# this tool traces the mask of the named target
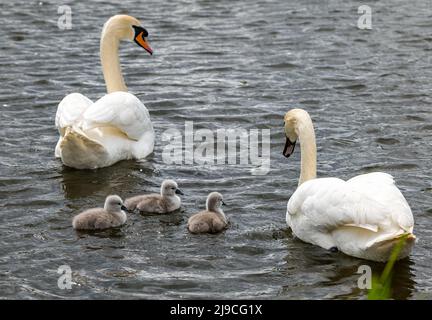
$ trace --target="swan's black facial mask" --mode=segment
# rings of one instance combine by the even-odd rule
[[[152,55],[153,51],[153,49],[152,49],[147,41],[148,34],[147,30],[140,26],[133,26],[135,32],[134,41],[136,43],[141,47],[145,49],[148,53]]]
[[[287,136],[285,146],[283,151],[283,155],[288,158],[294,151],[296,143],[296,141],[292,142],[290,140]]]

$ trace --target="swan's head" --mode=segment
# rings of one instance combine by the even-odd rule
[[[147,30],[141,26],[140,22],[135,18],[131,16],[125,15],[115,15],[108,20],[105,24],[102,33],[101,40],[106,36],[110,36],[115,38],[119,40],[126,39],[133,41],[143,48],[152,55],[153,51],[149,44],[147,40],[148,34]]]
[[[284,128],[286,139],[286,143],[283,152],[284,157],[289,157],[294,151],[296,143],[301,131],[305,131],[306,127],[311,127],[313,131],[312,121],[309,115],[305,110],[301,109],[292,109],[285,114],[284,121]]]
[[[123,205],[123,201],[122,200],[119,196],[115,195],[111,195],[107,197],[105,201],[104,209],[109,212],[118,212],[122,210],[124,211],[128,211],[126,207]]]
[[[206,203],[206,207],[208,211],[216,211],[223,205],[225,205],[222,194],[221,194],[217,192],[213,192],[208,195]]]
[[[172,196],[176,194],[183,195],[183,193],[178,187],[177,183],[173,180],[164,180],[161,186],[161,195],[164,196]]]

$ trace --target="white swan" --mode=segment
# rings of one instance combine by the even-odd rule
[[[94,103],[83,95],[78,93],[69,94],[62,100],[58,106],[55,122],[60,134],[55,150],[55,156],[61,159],[64,165],[79,169],[91,169],[109,166],[121,160],[128,159],[140,159],[145,157],[153,151],[154,143],[154,131],[147,108],[132,94],[128,92],[121,73],[118,54],[119,40],[126,39],[133,40],[152,55],[152,50],[147,41],[148,32],[142,27],[137,19],[126,15],[117,15],[110,18],[105,24],[102,31],[100,45],[100,55],[102,67],[108,94]]]
[[[286,113],[284,120],[285,126],[286,144],[283,153],[287,158],[293,153],[296,140],[299,139],[301,148],[301,171],[298,188],[288,201],[287,208],[286,220],[294,235],[306,242],[334,251],[339,250],[348,255],[365,259],[382,262],[387,261],[393,247],[401,238],[406,236],[407,241],[399,256],[399,259],[408,256],[415,242],[413,231],[414,220],[409,205],[395,184],[391,175],[379,172],[360,175],[346,181],[336,178],[316,178],[316,149],[314,128],[309,114],[301,109],[293,109]]]

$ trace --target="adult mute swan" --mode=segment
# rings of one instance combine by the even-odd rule
[[[284,116],[284,126],[286,138],[286,144],[283,151],[283,156],[288,157],[293,153],[296,141],[299,138],[301,150],[301,172],[297,189],[288,201],[287,208],[286,220],[294,235],[304,241],[332,251],[339,250],[348,255],[369,260],[382,262],[387,261],[394,246],[402,237],[406,237],[406,243],[399,256],[399,260],[409,255],[415,242],[415,237],[413,233],[413,215],[407,202],[395,184],[392,176],[388,174],[379,172],[360,175],[346,181],[336,178],[316,178],[316,152],[315,135],[312,121],[308,113],[301,109],[292,109]]]
[[[148,32],[142,27],[137,19],[126,15],[117,15],[110,18],[105,24],[102,31],[100,45],[100,57],[105,81],[107,88],[107,94],[94,103],[80,93],[71,93],[64,98],[58,106],[55,122],[60,134],[55,150],[55,156],[61,159],[64,165],[79,169],[92,169],[109,166],[121,160],[128,159],[140,159],[145,157],[153,151],[154,143],[154,133],[148,110],[139,99],[128,91],[122,76],[118,54],[119,41],[125,39],[132,40],[152,55],[153,51],[147,41]]]

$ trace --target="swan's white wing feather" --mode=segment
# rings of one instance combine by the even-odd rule
[[[355,190],[357,190],[369,198],[371,198],[382,206],[385,206],[393,221],[397,223],[404,231],[412,232],[414,223],[412,212],[405,198],[395,184],[395,182],[392,176],[388,174],[380,172],[373,173],[365,174],[354,177],[346,182]]]
[[[346,182],[336,178],[324,178],[311,180],[302,184],[291,197],[288,203],[288,215],[294,215],[299,214],[303,215],[318,228],[328,231],[344,226],[355,226],[377,232],[378,228],[390,229],[392,225],[397,224],[403,229],[412,230],[412,215],[408,205],[400,192],[395,185],[392,177],[385,174],[370,174],[354,178]]]
[[[315,226],[325,232],[327,232],[344,225],[357,225],[355,226],[368,225],[368,229],[373,228],[380,222],[372,215],[368,217],[370,206],[365,203],[365,199],[362,199],[362,195],[355,192],[351,189],[345,181],[335,178],[322,178],[307,181],[300,186],[291,197],[288,203],[288,213],[291,215],[302,215]]]
[[[147,108],[142,103],[139,99],[132,94],[125,92],[114,92],[104,96],[87,109],[83,115],[84,119],[83,129],[86,130],[91,128],[107,126],[112,126],[117,128],[124,132],[130,139],[139,140],[142,135],[152,129],[152,126]]]
[[[77,121],[81,119],[81,117],[87,108],[93,104],[91,100],[79,93],[71,93],[62,99],[58,106],[56,114],[55,123],[61,134],[62,134],[64,128],[71,126]]]

